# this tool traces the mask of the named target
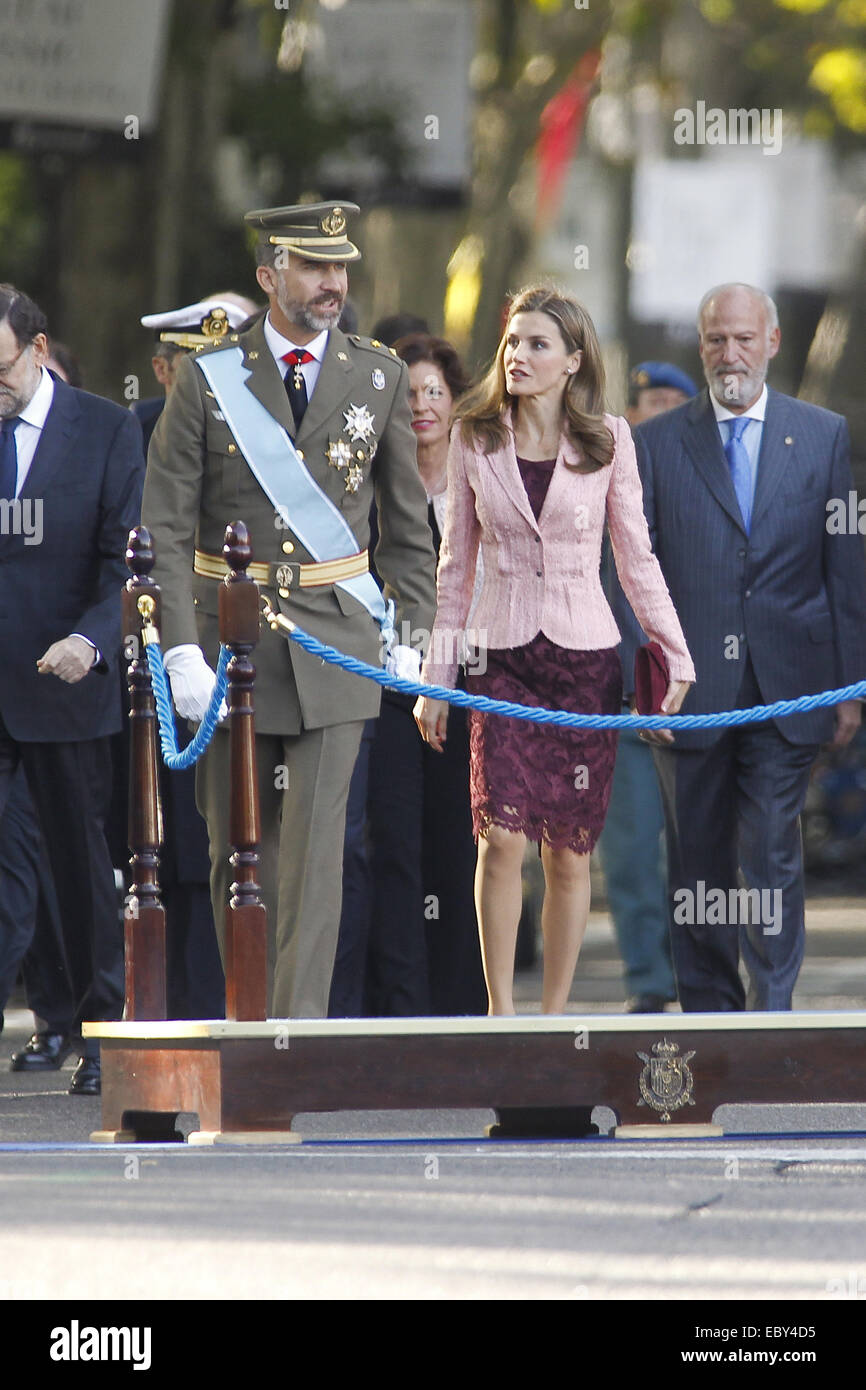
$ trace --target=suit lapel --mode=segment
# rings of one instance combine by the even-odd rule
[[[326,350],[313,393],[305,412],[297,438],[297,444],[302,445],[307,437],[313,434],[331,418],[347,395],[353,378],[352,363],[346,349],[346,337],[338,330],[334,329],[329,332]],[[377,421],[376,435],[381,432],[381,424]]]
[[[571,504],[574,500],[575,478],[593,476],[576,474],[566,465],[572,465],[582,462],[582,454],[568,436],[563,433],[556,462],[541,510],[538,522],[539,528],[543,530],[548,526],[561,524],[562,503],[566,501],[566,491],[570,494]]]
[[[779,485],[792,461],[792,451],[785,439],[795,437],[786,400],[775,391],[769,390],[758,461],[755,495],[752,514],[751,529],[754,533],[755,526],[777,495]]]
[[[65,383],[55,378],[53,400],[44,424],[36,450],[19,496],[33,498],[46,496],[52,479],[68,454],[70,445],[75,433],[80,413],[74,390]]]
[[[710,403],[708,391],[704,391],[692,404],[687,413],[684,435],[684,445],[696,470],[719,504],[745,534],[745,529],[729,468],[722,446],[717,422]]]
[[[267,410],[286,430],[293,438],[295,434],[295,423],[282,376],[265,338],[262,318],[241,338],[241,345],[244,351],[244,366],[251,374],[245,378],[245,385]]]
[[[488,456],[487,463],[488,471],[499,484],[500,497],[505,498],[513,504],[535,532],[539,530],[518,465],[510,416],[506,419],[507,431],[507,440],[505,446]]]

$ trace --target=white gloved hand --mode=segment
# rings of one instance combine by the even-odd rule
[[[184,644],[173,648],[164,654],[164,664],[169,677],[173,701],[178,714],[183,718],[200,723],[207,711],[216,681],[216,674],[208,664],[200,647],[193,644]],[[219,719],[225,718],[228,709],[224,700],[220,706]]]
[[[417,650],[407,645],[395,645],[391,650],[386,660],[385,669],[387,674],[394,677],[419,683],[420,677],[421,657]]]

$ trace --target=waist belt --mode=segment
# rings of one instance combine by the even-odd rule
[[[276,588],[282,597],[286,597],[291,589],[324,586],[360,576],[369,572],[369,555],[366,549],[355,554],[328,561],[305,563],[290,563],[282,561],[274,563],[252,562],[247,566],[246,572],[259,586]],[[222,580],[231,572],[223,558],[196,549],[194,553],[194,572],[201,577]]]

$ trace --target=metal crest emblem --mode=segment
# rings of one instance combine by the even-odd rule
[[[209,339],[216,341],[225,336],[229,330],[229,324],[226,311],[220,307],[216,307],[201,321],[201,332]]]
[[[647,1105],[658,1112],[660,1120],[664,1123],[670,1122],[672,1112],[686,1105],[695,1105],[692,1095],[694,1079],[687,1064],[696,1055],[693,1050],[680,1057],[677,1043],[665,1039],[654,1044],[652,1048],[654,1056],[650,1057],[640,1051],[636,1054],[644,1063],[639,1082],[642,1099],[637,1104]]]
[[[373,435],[373,429],[375,417],[369,410],[366,404],[358,405],[350,403],[349,409],[344,412],[345,426],[351,441],[361,440],[365,444],[369,437]]]
[[[340,235],[345,232],[347,226],[345,215],[340,207],[335,207],[325,216],[320,221],[320,228],[326,235],[333,236]]]
[[[384,390],[386,383],[386,379],[383,371],[377,367],[372,371],[371,379],[373,387],[378,390]]]

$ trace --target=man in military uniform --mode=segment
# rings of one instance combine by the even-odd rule
[[[430,630],[435,608],[435,563],[408,410],[405,366],[380,344],[336,329],[347,291],[346,265],[361,255],[346,233],[353,205],[327,203],[250,212],[245,220],[258,230],[257,281],[269,298],[269,314],[241,336],[227,331],[220,344],[183,361],[150,447],[142,518],[156,538],[156,578],[163,588],[163,644],[176,707],[182,716],[200,720],[211,693],[218,650],[218,590],[225,568],[221,553],[226,523],[241,518],[249,528],[255,563],[250,572],[277,608],[326,643],[378,665],[389,620],[368,569],[369,510],[375,493],[381,530],[375,561],[400,630]],[[262,832],[261,884],[269,916],[269,965],[273,971],[272,1013],[276,1016],[325,1017],[340,916],[342,849],[347,791],[364,723],[379,712],[379,686],[324,663],[265,628],[255,654],[257,755]],[[229,885],[229,739],[220,728],[198,770],[197,797],[210,833],[214,916],[221,934]],[[393,644],[388,666],[402,675],[418,671],[418,652]]]

